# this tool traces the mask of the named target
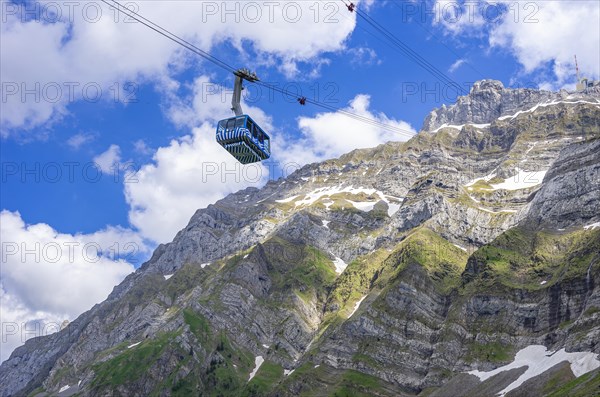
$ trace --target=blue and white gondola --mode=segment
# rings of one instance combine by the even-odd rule
[[[270,138],[247,114],[218,121],[216,136],[217,142],[242,164],[248,164],[265,160],[270,157]]]

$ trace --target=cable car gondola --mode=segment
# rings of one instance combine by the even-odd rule
[[[232,106],[235,116],[230,118],[219,121],[217,125],[216,138],[217,142],[242,164],[248,164],[265,160],[270,157],[270,138],[255,121],[247,115],[244,116],[240,103],[243,79],[252,82],[257,81],[259,77],[245,69],[240,69],[234,72],[235,78],[235,82],[232,102]]]

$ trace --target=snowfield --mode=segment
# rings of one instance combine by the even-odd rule
[[[517,174],[511,177],[506,179],[500,183],[491,185],[494,190],[502,189],[509,190],[516,190],[528,188],[541,184],[547,171],[548,170],[536,171],[525,171],[521,169],[517,169]]]
[[[491,184],[491,189],[481,189],[484,190],[492,191],[501,189],[508,190],[519,190],[533,187],[541,184],[548,170],[530,171],[526,171],[517,167],[515,175],[505,179],[501,182],[496,184]],[[472,180],[464,185],[468,190],[472,190],[471,186],[472,186],[479,181],[483,181],[488,182],[497,176],[494,172],[483,177]]]
[[[577,101],[554,101],[546,103],[538,104],[529,109],[519,111],[511,115],[507,115],[499,117],[498,120],[502,120],[513,119],[519,115],[532,112],[541,107],[545,107],[560,104],[573,104],[584,103],[596,105],[600,104],[599,102],[593,102],[582,100]]]
[[[255,367],[251,373],[250,373],[248,381],[252,380],[258,371],[260,367],[264,362],[264,358],[261,356],[257,356],[255,359]]]
[[[403,201],[403,198],[387,195],[380,191],[375,189],[369,189],[361,187],[357,188],[350,186],[343,187],[339,184],[338,186],[318,188],[304,195],[296,195],[280,200],[274,200],[278,203],[287,203],[294,202],[296,207],[305,206],[309,206],[315,203],[324,197],[330,197],[336,194],[345,193],[356,195],[363,193],[370,196],[377,195],[379,199],[387,203],[388,207],[388,217],[393,215],[400,209],[400,204],[391,201]],[[346,200],[350,203],[357,209],[366,212],[368,212],[372,210],[377,201],[358,201]],[[323,203],[328,211],[334,201],[330,200]]]
[[[340,274],[346,269],[347,265],[341,258],[337,257],[336,256],[333,262],[335,266],[335,270],[337,274]]]
[[[503,396],[510,391],[516,389],[529,379],[537,376],[543,373],[559,363],[566,361],[570,363],[573,374],[578,377],[600,367],[600,362],[597,358],[595,353],[589,352],[581,352],[567,353],[564,349],[554,352],[548,351],[544,345],[532,345],[521,350],[517,353],[513,362],[504,366],[488,372],[482,372],[475,370],[467,373],[477,376],[482,382],[498,374],[509,370],[524,367],[528,369],[516,380],[501,391],[498,395]]]
[[[444,123],[439,127],[430,132],[435,133],[444,128],[450,128],[460,130],[466,125],[468,125],[476,128],[477,129],[482,129],[486,128],[490,126],[490,123],[482,124],[476,124],[470,123],[459,125],[455,125]]]
[[[356,302],[354,307],[353,310],[348,317],[352,317],[352,316],[358,309],[363,301],[367,296],[366,295],[362,297]]]
[[[600,227],[600,222],[595,222],[597,223],[594,223],[584,226],[584,230],[593,230],[598,227],[599,229]]]

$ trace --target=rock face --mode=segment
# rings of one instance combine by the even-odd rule
[[[505,89],[499,81],[483,80],[454,105],[435,110],[426,118],[422,132],[406,143],[390,143],[371,149],[357,150],[336,159],[303,167],[285,180],[271,181],[263,189],[247,188],[198,211],[171,243],[157,247],[151,259],[114,289],[108,299],[66,325],[60,332],[25,342],[0,368],[0,396],[53,395],[112,396],[229,395],[233,396],[354,395],[406,396],[425,395],[495,395],[523,373],[514,369],[483,382],[465,372],[475,369],[486,371],[510,362],[517,351],[531,345],[544,345],[551,349],[600,353],[600,224],[600,163],[600,95]],[[537,396],[565,382],[566,394],[574,374],[563,364],[526,383]],[[595,387],[587,377],[574,386],[580,391]],[[264,361],[252,380],[248,380],[260,355]],[[510,392],[522,396],[525,389],[519,387]]]
[[[536,106],[563,101],[570,101],[583,100],[589,95],[581,93],[570,94],[564,90],[559,93],[526,88],[516,89],[505,89],[501,81],[491,80],[483,80],[475,83],[471,89],[469,95],[459,97],[456,104],[448,108],[444,106],[431,112],[424,122],[423,130],[430,131],[440,127],[444,124],[454,124],[459,125],[468,123],[477,124],[484,124],[489,123],[501,117],[514,114],[518,111],[526,111]]]
[[[573,145],[564,149],[555,163],[546,175],[544,185],[532,201],[528,216],[535,222],[542,225],[547,225],[562,228],[566,228],[584,221],[590,224],[592,219],[597,218],[600,213],[600,167],[598,160],[598,153],[600,153],[600,140],[597,140],[588,145]]]

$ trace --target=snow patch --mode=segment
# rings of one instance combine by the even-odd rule
[[[451,128],[455,129],[460,130],[464,127],[464,123],[463,125],[453,125],[446,123],[444,123],[439,127],[432,131],[431,132],[431,133],[435,133],[444,128]]]
[[[245,254],[247,255],[244,255],[243,259],[244,259],[248,258],[249,254]]]
[[[352,195],[357,195],[363,193],[367,195],[377,195],[380,199],[388,204],[388,215],[391,216],[400,208],[400,204],[392,203],[391,200],[402,201],[404,199],[387,195],[382,192],[375,189],[371,189],[362,187],[355,188],[351,186],[342,187],[342,184],[337,186],[323,187],[314,190],[302,196],[297,195],[281,200],[275,200],[279,203],[287,203],[294,202],[296,207],[305,206],[310,206],[324,197],[328,197],[342,193],[348,193]],[[359,202],[348,200],[357,209],[368,212],[373,209],[377,201]],[[335,201],[329,200],[323,203],[327,210]]]
[[[586,230],[593,230],[598,227],[599,229],[600,227],[600,221],[598,222],[587,225],[583,227]]]
[[[532,171],[526,171],[517,167],[516,170],[516,174],[506,179],[499,183],[491,185],[491,189],[481,189],[484,190],[491,191],[500,189],[509,190],[518,190],[533,187],[541,184],[548,170]],[[474,179],[463,185],[470,191],[474,190],[470,187],[480,181],[488,182],[497,176],[495,171],[483,177]],[[472,198],[470,198],[476,202],[480,202]],[[527,150],[531,150],[534,145]]]
[[[336,256],[333,262],[335,266],[335,270],[337,274],[341,274],[345,269],[347,266],[347,265],[341,258],[337,257]]]
[[[563,103],[566,104],[571,104],[584,103],[596,105],[599,103],[597,102],[592,102],[581,100],[577,101],[553,101],[551,102],[538,104],[529,109],[525,110],[521,110],[511,115],[507,115],[499,117],[498,120],[502,120],[513,119],[519,115],[532,112],[541,107],[551,106]]]
[[[330,187],[325,187],[314,190],[310,193],[306,194],[302,200],[297,200],[295,203],[296,206],[311,205],[317,201],[322,197],[326,196],[330,196],[341,193],[348,193],[356,195],[357,194],[364,193],[368,195],[373,195],[376,191],[375,189],[368,189],[360,187],[359,188],[355,188],[352,186],[341,187],[341,185]]]
[[[297,194],[296,196],[292,196],[285,199],[279,200],[275,200],[275,202],[280,203],[288,203],[292,201],[298,197]]]
[[[328,224],[331,222],[327,220],[322,220],[322,225],[326,228],[328,228]]]
[[[517,174],[511,177],[506,179],[500,183],[491,185],[494,190],[500,189],[509,190],[516,190],[528,188],[541,184],[547,171],[548,170],[536,171],[525,171],[521,169],[517,168]]]
[[[483,177],[472,180],[463,186],[468,187],[469,187],[482,180],[486,182],[496,177],[496,175],[495,170],[491,173]],[[468,189],[471,190],[473,189]]]
[[[481,207],[477,207],[479,210],[490,213],[494,214],[505,213],[516,213],[519,211],[515,210],[507,210],[495,211],[491,210]]]
[[[64,386],[59,389],[59,393],[61,393],[68,390],[71,387],[68,385],[66,385]]]
[[[268,349],[269,347],[270,349],[270,345],[264,344],[262,344],[263,347]]]
[[[353,314],[357,311],[360,306],[360,305],[366,297],[368,295],[366,295],[362,297],[356,302],[352,311],[348,317],[352,317]]]
[[[318,364],[313,367],[316,368],[317,368],[321,365]]]
[[[372,210],[374,208],[375,202],[357,202],[350,200],[346,200],[349,202],[357,209],[364,212],[368,212]]]
[[[543,280],[545,281],[541,281],[540,284],[541,285],[545,285],[547,282],[547,280]]]
[[[475,370],[467,373],[477,376],[482,382],[500,373],[516,368],[527,367],[527,370],[516,380],[500,392],[498,396],[503,396],[510,391],[516,389],[526,381],[541,374],[557,364],[564,361],[569,361],[573,374],[578,377],[595,369],[600,367],[600,361],[596,358],[596,354],[591,352],[581,352],[567,353],[564,348],[556,352],[549,352],[544,345],[532,345],[521,350],[517,353],[513,362],[509,364],[488,372],[482,372]]]
[[[467,249],[466,248],[461,246],[457,244],[453,244],[454,246],[466,252],[467,252]]]
[[[210,261],[209,263],[204,263],[199,266],[202,268],[202,269],[206,267],[206,266],[210,266],[211,265]]]
[[[248,381],[252,380],[252,379],[256,374],[258,371],[260,367],[264,362],[264,360],[262,356],[257,356],[255,359],[255,367],[251,373],[250,373]]]
[[[476,124],[470,123],[459,125],[455,125],[444,123],[439,127],[432,131],[430,132],[435,133],[444,128],[450,128],[460,130],[466,125],[469,125],[478,129],[481,129],[486,128],[490,126],[490,123],[480,124]]]
[[[292,374],[295,370],[295,369],[290,370],[284,369],[284,376],[288,376]]]
[[[164,279],[166,280],[170,279],[173,275],[174,274],[170,274],[168,275],[164,275]]]
[[[528,148],[524,154],[525,156],[530,153],[533,148],[537,145],[537,142],[533,142],[531,146]],[[525,157],[524,159],[520,161],[522,162],[525,161]]]
[[[392,217],[391,216],[393,215],[400,209],[401,205],[399,204],[389,203],[388,201],[388,216]]]
[[[142,341],[135,343],[128,346],[127,348],[130,349],[140,344],[141,342]]]

